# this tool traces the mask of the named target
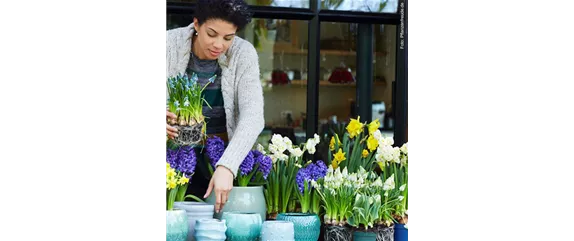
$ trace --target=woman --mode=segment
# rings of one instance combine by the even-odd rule
[[[210,84],[204,92],[206,99],[210,104],[212,108],[204,108],[203,113],[207,118],[207,135],[215,134],[219,136],[226,136],[229,141],[226,150],[219,161],[207,187],[204,198],[214,191],[216,199],[215,209],[218,213],[223,207],[233,186],[233,181],[237,174],[238,167],[251,149],[264,126],[263,107],[263,100],[257,52],[251,43],[236,36],[236,33],[250,22],[251,16],[246,3],[242,0],[199,0],[194,15],[194,22],[188,26],[167,31],[167,78],[186,73],[190,76],[194,71],[200,78],[200,83],[205,83],[209,77],[215,75],[217,79]],[[177,134],[177,129],[167,125],[168,136],[173,139]],[[200,188],[195,179],[189,188]],[[175,118],[175,114],[167,112],[167,118]]]

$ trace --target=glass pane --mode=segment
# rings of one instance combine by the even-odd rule
[[[247,0],[246,2],[251,5],[268,6],[284,7],[299,8],[309,8],[309,0]]]
[[[329,141],[334,131],[341,136],[345,132],[345,127],[351,117],[356,118],[353,114],[357,91],[356,86],[356,60],[357,62],[356,48],[357,32],[358,24],[352,23],[342,23],[322,22],[320,29],[320,45],[319,102],[318,114],[319,124],[318,122],[319,134],[323,138],[319,146],[319,159],[326,160],[329,145]]]
[[[298,8],[309,8],[309,0],[246,0],[246,3],[250,5],[265,6],[285,7]],[[195,3],[198,1],[196,0],[165,0],[168,2],[186,2]]]
[[[167,18],[166,20],[167,26],[166,30],[187,26],[193,22],[193,16],[189,14],[167,14]]]
[[[398,4],[398,0],[321,0],[321,9],[338,10],[350,11],[369,12],[397,13]]]
[[[377,54],[374,56],[373,67],[373,86],[372,97],[373,101],[372,110],[372,114],[373,120],[378,118],[381,124],[380,129],[384,136],[393,136],[394,127],[393,104],[394,92],[393,90],[395,78],[396,42],[396,26],[392,25],[374,25],[374,49]]]
[[[305,126],[307,94],[306,82],[307,76],[307,57],[308,25],[307,21],[295,20],[261,19],[255,19],[242,31],[237,34],[254,44],[259,56],[259,63],[264,94],[265,104],[264,110],[266,127],[260,136],[258,142],[264,145],[268,144],[272,134],[277,133],[291,138],[295,144],[303,143],[306,135]]]

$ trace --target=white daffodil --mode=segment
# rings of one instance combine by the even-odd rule
[[[378,141],[382,140],[383,138],[382,134],[381,134],[380,130],[377,129],[373,134],[373,137]]]
[[[264,147],[260,144],[258,142],[257,146],[257,150],[263,154],[263,155],[267,155],[266,154]]]
[[[385,191],[384,196],[387,197],[388,197],[388,191]]]
[[[273,144],[269,144],[269,151],[273,154],[275,154],[279,152],[279,149],[277,145]]]
[[[320,186],[319,185],[315,180],[311,180],[311,186],[315,189],[320,190]]]
[[[293,144],[291,140],[287,137],[283,137],[283,142],[289,147],[293,146]]]
[[[274,134],[271,139],[271,142],[275,145],[284,144],[283,138],[282,136],[278,134]]]
[[[288,160],[288,156],[286,154],[280,153],[276,153],[272,156],[275,156],[275,158],[282,161],[286,161]]]
[[[404,198],[404,196],[399,196],[398,199],[400,201],[402,201]]]
[[[316,152],[316,148],[317,142],[313,139],[309,139],[305,145],[306,150],[311,154],[314,154]]]
[[[376,194],[374,197],[375,202],[377,203],[381,203],[381,198],[380,194]]]
[[[392,155],[393,157],[392,161],[393,161],[398,164],[400,164],[400,149],[397,147],[393,147]]]
[[[400,149],[403,154],[408,154],[408,143],[404,143],[401,147]]]
[[[308,153],[311,154],[315,154],[316,150],[316,147],[314,146],[310,147],[312,148],[307,148]]]
[[[343,177],[349,176],[348,175],[348,171],[347,167],[344,167],[343,171],[341,173]]]
[[[294,165],[299,168],[303,168],[302,167],[300,164],[296,163]]]
[[[319,144],[320,142],[320,136],[316,134],[314,134],[314,138],[313,139],[315,144]]]
[[[303,155],[303,151],[298,147],[296,148],[295,148],[291,150],[290,151],[291,155],[297,158],[301,157]]]

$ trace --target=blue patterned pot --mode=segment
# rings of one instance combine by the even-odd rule
[[[293,222],[294,226],[295,236],[295,240],[300,241],[317,241],[319,238],[321,225],[319,217],[315,214],[305,213],[281,213],[277,216],[277,220],[280,220]]]
[[[214,218],[221,219],[223,212],[231,212],[235,211],[259,213],[261,217],[261,220],[265,220],[266,214],[266,203],[263,191],[263,186],[243,187],[236,187],[231,190],[229,194],[227,203],[225,203],[224,208],[218,213],[214,213]],[[213,190],[210,195],[206,200],[206,202],[213,205],[216,203],[215,192]]]
[[[188,221],[187,216],[185,210],[176,209],[172,210],[166,210],[166,241],[186,241],[187,237],[188,229]]]
[[[225,233],[227,229],[226,222],[225,220],[211,219],[200,219],[196,221],[194,238],[195,236],[196,241],[226,241],[226,235]]]
[[[222,215],[222,220],[225,220],[227,224],[227,232],[226,230],[227,241],[248,241],[257,240],[260,235],[262,222],[261,217],[259,213],[237,212],[224,212]]]
[[[174,208],[185,210],[187,215],[189,228],[188,229],[187,241],[195,241],[194,234],[196,220],[201,219],[212,219],[214,214],[214,205],[209,204],[201,202],[181,201],[183,202],[174,202]]]
[[[374,232],[355,231],[354,231],[353,234],[353,240],[356,241],[376,241],[377,237],[377,234]]]
[[[294,224],[289,221],[265,221],[262,225],[261,231],[260,235],[261,241],[294,241]]]

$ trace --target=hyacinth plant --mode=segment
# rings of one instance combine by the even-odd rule
[[[297,189],[295,192],[301,206],[301,213],[313,213],[319,215],[320,209],[320,197],[317,192],[316,188],[317,188],[316,182],[321,179],[326,175],[328,169],[324,162],[319,159],[316,163],[308,162],[305,167],[298,170],[296,177]]]
[[[174,201],[183,201],[187,198],[191,198],[200,201],[200,199],[192,195],[185,196],[188,186],[194,173],[197,161],[194,149],[188,145],[173,149],[168,147],[166,151],[166,161],[168,166],[167,171],[167,178],[166,183],[168,190],[168,208],[170,211]]]
[[[271,139],[271,143],[268,146],[268,151],[273,163],[272,168],[266,183],[264,192],[266,200],[268,215],[273,216],[279,213],[294,212],[295,208],[294,202],[297,194],[295,189],[296,183],[295,179],[299,169],[302,168],[304,153],[314,154],[316,151],[316,146],[320,141],[320,137],[316,134],[306,142],[297,146],[293,144],[291,140],[278,134],[274,134]]]
[[[331,138],[328,154],[329,160],[329,164],[335,169],[340,166],[343,168],[347,167],[349,172],[357,172],[360,166],[371,172],[375,167],[374,160],[375,152],[378,146],[378,142],[374,135],[380,125],[378,118],[369,124],[363,123],[360,122],[360,116],[356,119],[351,119],[342,138],[338,134],[334,134]]]
[[[207,102],[202,96],[203,90],[211,83],[215,80],[216,76],[211,77],[205,86],[199,86],[197,73],[193,73],[190,79],[187,74],[183,75],[179,74],[176,76],[168,78],[167,83],[167,88],[169,96],[167,103],[169,111],[175,114],[177,118],[169,123],[180,130],[180,136],[175,140],[181,145],[187,145],[197,143],[201,138],[205,132],[204,117],[202,113],[203,103],[205,103],[211,108]],[[201,127],[196,134],[194,129],[189,130],[194,132],[189,134],[186,127]]]
[[[242,187],[249,186],[257,186],[264,185],[271,170],[272,164],[271,157],[266,155],[262,148],[249,151],[240,166],[233,185]],[[210,161],[210,162],[206,164],[212,176],[218,160],[222,157],[225,147],[223,140],[216,136],[214,136],[207,139],[206,149],[206,153]]]
[[[189,180],[184,183],[178,183],[178,186],[176,188],[174,199],[175,202],[183,201],[187,198],[191,198],[199,201],[203,201],[196,196],[190,195],[185,196],[188,186],[195,171],[195,167],[197,163],[197,158],[195,155],[195,150],[190,146],[182,146],[174,149],[170,148],[167,149],[166,158],[166,162],[171,168],[175,170],[176,174]]]

